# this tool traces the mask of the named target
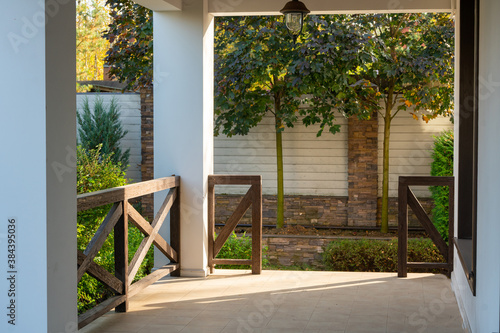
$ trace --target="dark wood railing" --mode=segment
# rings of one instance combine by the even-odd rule
[[[109,204],[114,204],[84,251],[78,251],[78,282],[86,272],[112,291],[115,295],[79,316],[79,328],[84,327],[113,308],[118,312],[127,312],[128,299],[156,281],[170,273],[176,276],[180,269],[180,202],[179,198],[180,184],[180,176],[168,177],[90,193],[78,195],[77,200],[77,212]],[[169,190],[167,196],[151,224],[130,204],[128,200],[164,190]],[[152,243],[172,262],[136,282],[132,283]],[[94,259],[112,230],[114,230],[115,274],[111,274],[104,268],[95,263]],[[128,231],[129,221],[145,235],[130,264],[128,260]],[[167,243],[158,233],[166,216],[170,211],[170,230],[171,244]]]
[[[452,242],[454,231],[454,177],[434,177],[430,176],[420,177],[405,177],[403,176],[399,178],[398,196],[398,277],[406,277],[408,268],[425,268],[430,269],[437,268],[446,270],[449,277],[453,269],[453,252],[454,248]],[[418,200],[410,188],[410,186],[449,186],[449,244],[443,239]],[[429,236],[445,259],[447,263],[412,262],[408,262],[408,206],[411,208]]]
[[[218,264],[223,265],[251,265],[253,274],[260,274],[262,270],[262,181],[261,176],[211,175],[208,178],[208,225],[209,244],[208,251],[208,261],[211,273],[213,273],[214,265]],[[250,206],[252,206],[252,255],[251,259],[231,259],[215,258]],[[252,185],[241,201],[234,212],[226,222],[224,227],[215,239],[215,194],[214,189],[215,185]]]

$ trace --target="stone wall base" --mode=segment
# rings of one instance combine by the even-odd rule
[[[271,265],[296,266],[300,266],[305,265],[317,268],[323,268],[322,257],[325,248],[333,239],[314,237],[309,237],[283,236],[279,237],[269,236],[263,236],[263,246],[267,246],[268,250],[267,251],[266,257]]]

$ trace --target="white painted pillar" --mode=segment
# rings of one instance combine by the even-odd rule
[[[3,2],[0,14],[0,62],[2,77],[0,81],[0,151],[2,180],[0,190],[0,332],[76,332],[77,311],[76,306],[76,212],[75,139],[76,135],[75,58],[75,1],[63,0],[52,0],[38,1],[19,0]],[[8,252],[7,236],[10,217],[15,219],[15,251]],[[9,324],[11,310],[6,308],[15,303],[15,325]],[[13,277],[15,292],[8,292],[12,286],[6,277]],[[15,254],[15,262],[8,263],[8,254]]]
[[[500,252],[500,243],[496,235],[500,235],[500,145],[500,68],[499,64],[500,54],[500,40],[498,34],[500,30],[500,22],[498,18],[500,11],[500,2],[496,0],[482,0],[480,11],[479,90],[479,101],[478,160],[477,237],[477,257],[476,328],[475,332],[499,332],[500,262],[497,257]]]
[[[182,11],[172,12],[154,12],[154,120],[155,178],[176,174],[181,176],[181,275],[186,276],[206,276],[207,268],[207,178],[213,171],[213,17],[207,13],[207,0],[184,1]],[[163,256],[155,255],[155,266],[159,267],[166,263]],[[158,195],[155,202],[156,209],[162,204]],[[164,236],[168,236],[166,231],[162,231]]]

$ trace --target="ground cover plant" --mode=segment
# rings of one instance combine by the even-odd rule
[[[235,259],[251,259],[252,249],[252,242],[251,238],[244,233],[242,235],[238,235],[233,231],[232,233],[216,257],[216,258]],[[250,265],[217,265],[216,268],[229,269],[250,269]],[[268,266],[268,261],[265,257],[267,251],[267,247],[263,247],[263,267]]]

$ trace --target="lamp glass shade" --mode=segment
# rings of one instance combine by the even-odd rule
[[[304,14],[295,12],[285,13],[285,22],[287,27],[292,34],[292,35],[296,35],[300,34],[302,28],[303,20],[303,15]]]

